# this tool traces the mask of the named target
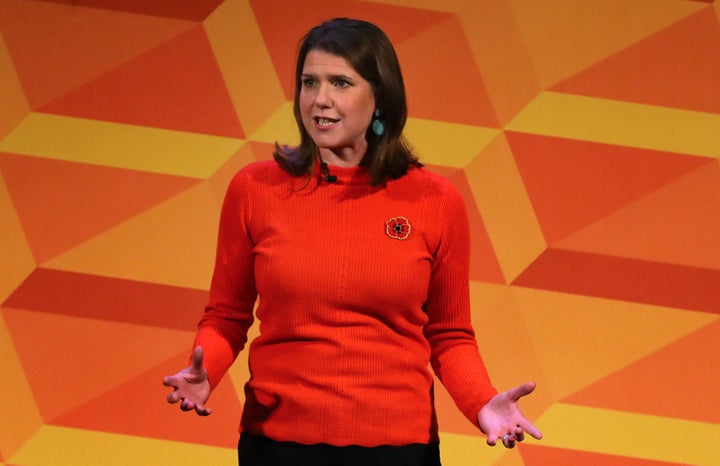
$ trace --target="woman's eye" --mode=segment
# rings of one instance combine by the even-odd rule
[[[308,87],[313,87],[315,84],[315,80],[313,79],[307,78],[309,79],[303,79],[302,82],[303,86]]]
[[[347,81],[342,80],[338,80],[334,82],[334,85],[337,87],[343,88],[351,86],[349,85],[351,84]]]

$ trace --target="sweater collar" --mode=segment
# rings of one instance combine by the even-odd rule
[[[337,180],[333,182],[333,184],[346,185],[368,185],[370,181],[370,174],[368,168],[363,166],[343,167],[327,164],[327,170],[328,174],[337,177]],[[315,167],[316,173],[320,181],[322,182],[325,175],[321,167],[320,161],[317,161]]]

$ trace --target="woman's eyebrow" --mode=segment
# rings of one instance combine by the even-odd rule
[[[347,75],[341,74],[333,74],[325,76],[330,80],[333,81],[337,80],[354,81],[353,77]],[[317,78],[318,76],[317,74],[310,72],[303,72],[301,76],[301,78]]]

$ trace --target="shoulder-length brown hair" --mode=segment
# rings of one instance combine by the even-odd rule
[[[361,163],[368,168],[372,186],[382,185],[389,180],[403,176],[411,166],[422,166],[403,136],[403,131],[407,118],[407,105],[403,78],[395,51],[389,39],[383,31],[372,23],[360,20],[344,18],[335,18],[312,28],[302,40],[298,54],[295,73],[294,115],[300,134],[300,144],[296,147],[281,146],[277,144],[274,157],[281,167],[294,176],[311,175],[319,153],[318,148],[304,127],[299,106],[303,68],[307,54],[312,50],[320,50],[343,58],[366,80],[371,84],[374,93],[376,108],[384,125],[384,133],[379,137],[369,127],[366,133],[367,151]]]

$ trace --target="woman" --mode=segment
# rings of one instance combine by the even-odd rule
[[[251,377],[247,384],[238,451],[241,464],[440,465],[437,425],[433,403],[433,378],[428,369],[428,361],[463,413],[486,434],[490,446],[501,440],[510,449],[527,433],[539,439],[542,434],[519,411],[517,400],[535,389],[532,382],[498,394],[489,379],[478,350],[470,320],[469,289],[469,225],[462,197],[448,181],[424,169],[401,136],[407,115],[404,85],[396,55],[385,33],[368,22],[339,18],[314,27],[302,41],[296,68],[294,113],[302,139],[298,148],[276,147],[275,160],[247,165],[231,181],[222,209],[216,263],[208,304],[199,325],[190,366],[163,381],[174,389],[167,400],[204,416],[212,412],[205,405],[210,393],[245,345],[256,299],[260,333],[248,349]]]

